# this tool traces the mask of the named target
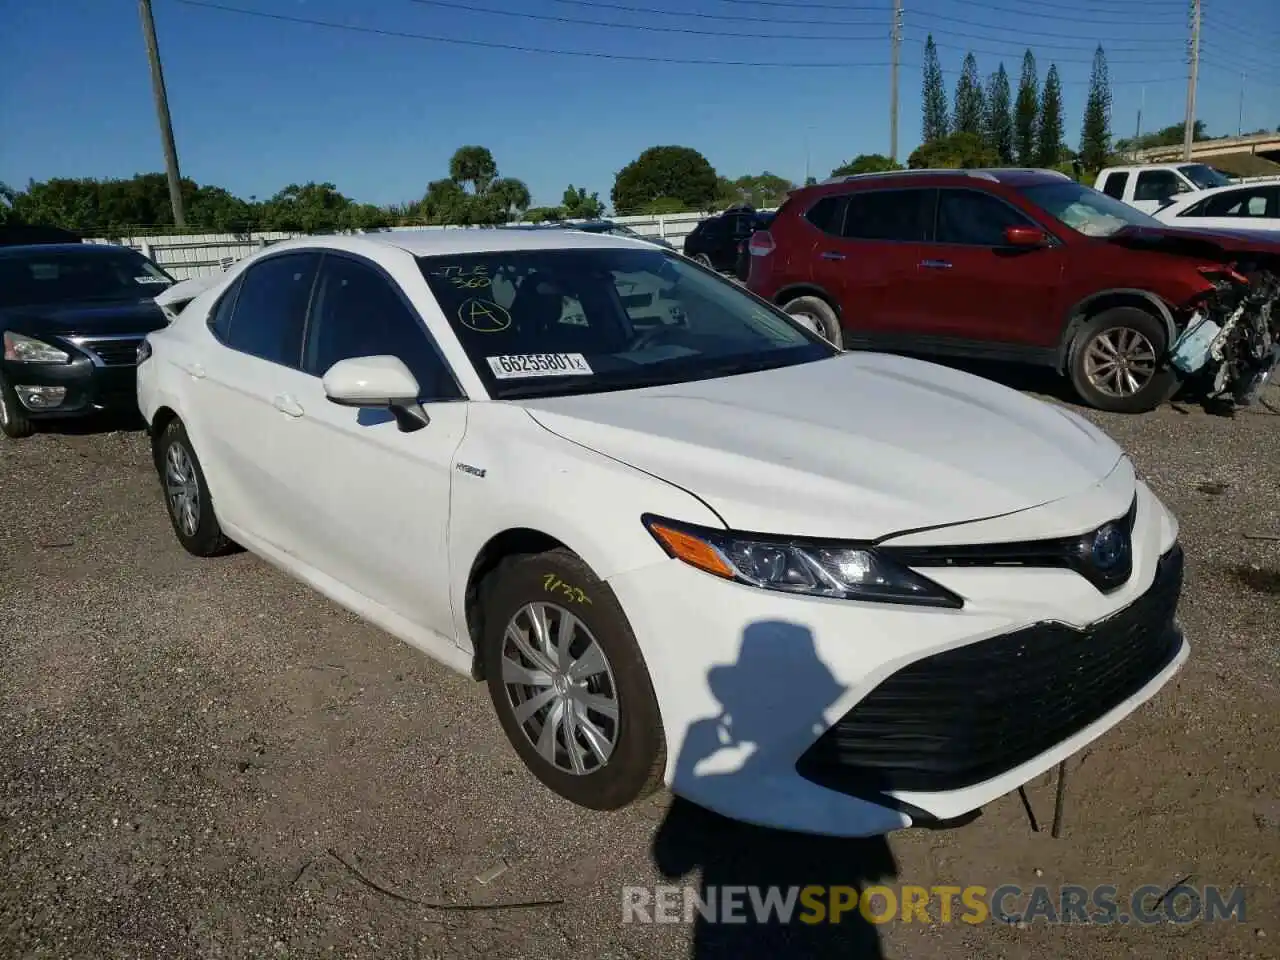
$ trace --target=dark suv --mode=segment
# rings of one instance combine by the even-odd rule
[[[768,227],[773,214],[759,212],[748,206],[730,208],[722,213],[703,220],[684,238],[683,251],[685,256],[719,272],[733,274],[745,280],[748,263],[746,244],[753,233]]]
[[[769,228],[751,237],[748,287],[840,345],[921,354],[1012,360],[1047,366],[1069,376],[1084,402],[1103,410],[1138,413],[1158,406],[1178,384],[1165,359],[1198,299],[1212,288],[1203,270],[1254,252],[1275,253],[1280,243],[1267,237],[1173,229],[1121,202],[1049,170],[930,170],[850,176],[792,192]]]

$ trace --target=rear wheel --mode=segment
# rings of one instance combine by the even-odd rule
[[[712,262],[707,254],[702,253],[694,256],[694,261],[700,265],[708,269],[714,269]]]
[[[571,552],[559,548],[545,553],[515,557],[501,564],[481,585],[481,642],[488,689],[505,734],[529,770],[554,792],[578,805],[600,810],[620,809],[659,787],[665,763],[665,743],[658,709],[645,663],[629,624],[611,589]]]
[[[1074,387],[1085,402],[1097,409],[1110,412],[1137,413],[1153,410],[1171,395],[1178,383],[1175,372],[1165,363],[1167,341],[1164,324],[1149,312],[1135,307],[1117,307],[1103,312],[1086,323],[1077,335],[1072,352],[1069,371]]]
[[[14,390],[3,377],[0,377],[0,432],[11,439],[19,439],[31,436],[34,432],[34,426],[27,416]]]
[[[822,299],[812,296],[802,296],[790,301],[783,307],[784,311],[804,325],[829,341],[838,348],[843,349],[843,338],[839,319],[832,307]]]
[[[175,419],[167,425],[156,448],[156,466],[164,492],[169,515],[175,533],[182,546],[190,553],[201,558],[221,555],[233,549],[235,545],[223,533],[216,516],[203,471],[182,423]]]

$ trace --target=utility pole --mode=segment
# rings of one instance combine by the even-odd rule
[[[1133,159],[1137,159],[1141,149],[1142,121],[1142,116],[1145,106],[1145,84],[1141,89],[1140,105],[1137,114]]]
[[[1190,21],[1191,34],[1188,43],[1189,72],[1184,136],[1183,159],[1188,162],[1191,158],[1196,116],[1196,96],[1200,51],[1201,11],[1201,0],[1191,0]]]
[[[1239,106],[1238,127],[1238,136],[1243,136],[1243,118],[1246,77],[1246,73],[1242,71],[1241,76],[1241,82]]]
[[[894,0],[891,34],[891,76],[890,99],[890,160],[896,163],[898,152],[899,89],[900,50],[902,35],[903,11],[902,0]]]
[[[159,54],[151,5],[151,0],[139,0],[139,9],[150,68],[153,91],[165,158],[168,187],[175,226],[179,228],[186,227],[180,187],[180,175],[165,86]]]

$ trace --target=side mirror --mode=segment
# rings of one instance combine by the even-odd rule
[[[393,412],[401,429],[407,431],[421,428],[429,423],[429,417],[418,402],[420,387],[412,373],[399,358],[392,356],[371,356],[345,359],[334,364],[324,375],[322,381],[327,399],[341,406],[371,409],[386,409]]]
[[[1018,248],[1036,248],[1046,246],[1048,241],[1044,231],[1036,227],[1021,225],[1007,226],[1004,231],[1005,242],[1008,246]]]

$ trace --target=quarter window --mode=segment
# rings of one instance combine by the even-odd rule
[[[456,399],[461,393],[416,315],[382,274],[370,266],[346,257],[328,254],[324,259],[310,316],[303,370],[319,377],[340,360],[371,356],[394,356],[403,361],[418,382],[421,400]]]
[[[1124,200],[1124,191],[1129,178],[1129,172],[1112,172],[1105,180],[1103,186],[1103,192],[1107,195],[1115,199]]]
[[[241,282],[226,340],[232,348],[281,365],[296,367],[300,364],[302,338],[308,304],[320,257],[314,253],[296,253],[270,257],[248,268]]]

